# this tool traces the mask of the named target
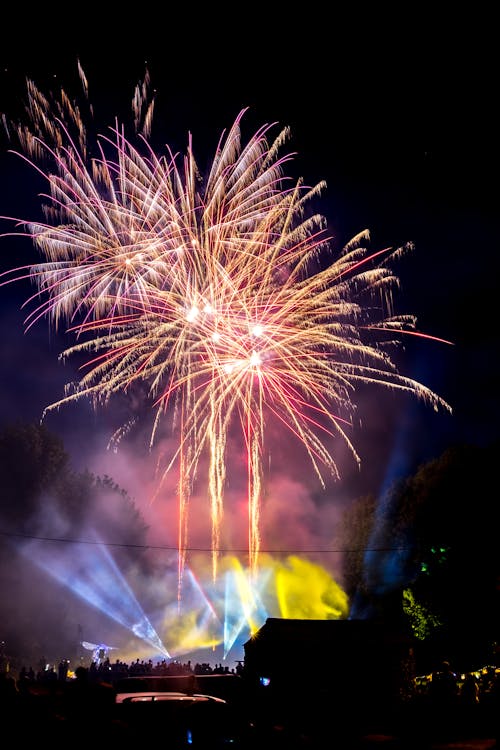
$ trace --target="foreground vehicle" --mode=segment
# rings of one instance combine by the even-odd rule
[[[136,741],[142,743],[146,741],[162,739],[167,747],[176,750],[219,750],[230,747],[236,750],[242,750],[251,747],[252,727],[230,703],[218,697],[199,693],[190,694],[178,691],[143,690],[130,692],[117,692],[113,715],[113,724],[117,734],[126,738],[128,742]]]

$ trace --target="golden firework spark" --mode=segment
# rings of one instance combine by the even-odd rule
[[[125,136],[123,126],[115,125],[106,136],[97,136],[98,156],[91,157],[81,112],[63,91],[55,104],[28,82],[30,124],[17,126],[23,156],[47,178],[47,223],[17,220],[41,252],[43,260],[25,269],[13,269],[7,282],[29,274],[38,290],[26,303],[37,303],[25,321],[28,327],[45,316],[57,327],[64,321],[77,339],[61,356],[88,355],[84,376],[47,412],[84,397],[98,405],[138,383],[145,385],[156,413],[151,439],[152,445],[165,418],[170,417],[177,436],[177,448],[167,461],[162,476],[179,466],[179,581],[188,549],[189,503],[201,457],[208,456],[207,484],[211,511],[213,574],[215,578],[223,519],[229,428],[238,424],[247,459],[249,569],[257,570],[261,542],[259,526],[264,477],[263,465],[266,425],[273,418],[301,442],[318,477],[325,482],[324,472],[338,479],[339,471],[331,451],[332,437],[340,437],[360,461],[348,434],[354,410],[357,384],[366,383],[411,393],[436,408],[451,409],[445,401],[422,384],[400,374],[388,350],[405,333],[417,334],[415,317],[393,315],[391,300],[398,283],[391,262],[412,246],[370,252],[368,231],[358,234],[334,257],[323,216],[309,209],[326,185],[306,186],[285,176],[285,166],[291,155],[280,155],[289,133],[286,128],[271,136],[276,124],[262,126],[245,144],[240,133],[244,109],[218,144],[208,176],[201,177],[190,140],[185,156],[155,154],[144,130],[136,147]],[[151,122],[152,104],[146,105],[148,76],[133,98],[136,123]]]

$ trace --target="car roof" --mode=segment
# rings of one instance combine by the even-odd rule
[[[225,704],[226,701],[218,697],[205,694],[189,694],[177,691],[135,691],[133,692],[120,692],[116,694],[115,702],[122,703],[164,701],[173,701],[189,703],[218,703]]]

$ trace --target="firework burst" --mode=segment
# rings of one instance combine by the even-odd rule
[[[81,111],[63,91],[56,102],[48,101],[32,82],[28,83],[29,125],[16,125],[21,155],[47,178],[46,224],[16,219],[19,232],[30,237],[43,256],[41,262],[6,273],[3,284],[29,275],[37,290],[25,303],[34,307],[25,320],[27,327],[44,318],[75,333],[75,342],[62,356],[86,355],[84,375],[46,412],[81,398],[90,398],[96,406],[139,383],[146,387],[155,416],[151,445],[167,419],[177,437],[177,448],[163,467],[163,479],[175,464],[179,472],[179,581],[182,575],[188,543],[189,503],[201,457],[208,457],[207,485],[211,512],[213,576],[217,575],[227,470],[226,456],[229,428],[238,424],[247,459],[249,569],[254,573],[258,566],[266,425],[272,418],[301,442],[319,479],[340,474],[330,446],[337,437],[346,443],[356,460],[360,460],[348,434],[355,408],[356,389],[359,383],[406,391],[438,408],[451,409],[446,402],[419,382],[400,374],[389,353],[407,332],[418,335],[414,316],[394,316],[391,301],[399,280],[392,270],[393,261],[412,246],[370,252],[368,231],[358,235],[334,257],[323,216],[309,210],[325,186],[322,182],[311,188],[286,176],[285,167],[292,154],[280,155],[290,133],[286,128],[271,136],[277,124],[262,126],[246,143],[241,140],[242,111],[218,143],[209,173],[203,178],[195,160],[191,140],[182,159],[169,151],[157,156],[148,140],[153,102],[147,104],[148,76],[133,97],[136,126],[146,123],[135,147],[117,123],[90,148]]]

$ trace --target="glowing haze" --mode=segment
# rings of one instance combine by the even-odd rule
[[[323,216],[312,209],[325,185],[310,186],[286,176],[285,167],[294,155],[281,152],[289,136],[287,127],[272,135],[277,123],[263,125],[245,142],[241,130],[246,111],[241,111],[227,132],[223,132],[206,175],[198,168],[190,136],[185,154],[156,153],[149,140],[155,99],[149,97],[149,76],[136,87],[133,105],[137,145],[127,138],[119,121],[90,143],[81,108],[64,92],[48,97],[28,80],[28,122],[8,126],[21,144],[17,152],[45,177],[49,190],[44,197],[45,223],[12,217],[16,233],[31,238],[41,255],[40,262],[4,273],[3,283],[30,277],[37,290],[27,301],[26,329],[43,319],[74,334],[74,343],[60,356],[80,362],[82,375],[47,412],[86,398],[98,407],[125,392],[143,400],[154,417],[149,439],[152,450],[162,440],[160,477],[156,487],[157,502],[174,474],[178,508],[178,585],[180,589],[190,542],[190,502],[197,486],[203,486],[210,511],[212,580],[216,585],[224,537],[226,485],[231,476],[228,459],[229,445],[244,456],[248,554],[247,585],[231,563],[240,600],[247,600],[245,585],[255,592],[260,588],[261,516],[272,437],[278,433],[301,446],[320,482],[340,477],[334,448],[344,444],[356,462],[360,460],[349,436],[356,407],[356,391],[358,384],[407,392],[436,408],[450,410],[448,404],[424,385],[399,373],[391,353],[404,335],[419,335],[413,315],[395,315],[391,301],[399,281],[391,266],[410,246],[370,251],[368,231],[357,235],[334,257]],[[327,616],[345,616],[347,604],[336,590]],[[287,575],[282,570],[277,580],[281,612],[286,614]],[[132,414],[113,438],[117,443],[126,435],[136,417]],[[78,68],[85,93],[88,87],[84,72]]]

